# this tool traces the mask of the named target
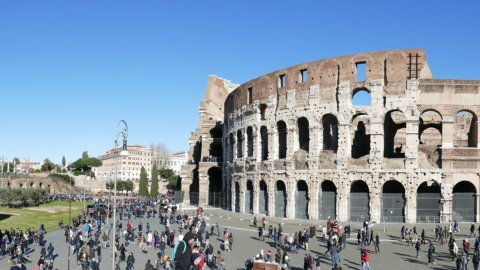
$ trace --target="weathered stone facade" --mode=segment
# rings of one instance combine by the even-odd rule
[[[436,219],[442,220],[479,221],[480,155],[477,116],[480,112],[480,81],[433,79],[423,49],[413,49],[359,54],[306,63],[271,73],[245,83],[229,94],[225,101],[224,120],[215,119],[207,129],[214,125],[214,121],[223,121],[223,186],[228,193],[223,196],[225,203],[234,211],[258,213],[289,218],[327,219],[329,215],[342,221],[369,219],[373,221],[412,222]],[[355,106],[351,99],[360,91],[370,94],[371,106]],[[365,79],[358,78],[360,65],[365,67]],[[199,178],[207,175],[202,171]]]

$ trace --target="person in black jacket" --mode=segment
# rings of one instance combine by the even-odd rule
[[[177,270],[187,270],[189,265],[191,264],[192,250],[192,244],[193,246],[195,235],[191,232],[187,232],[182,240],[177,243],[178,244],[175,255],[175,266]]]

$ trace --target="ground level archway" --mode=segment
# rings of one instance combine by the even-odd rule
[[[350,196],[350,209],[349,219],[350,221],[361,222],[365,220],[370,220],[369,202],[370,198],[369,197],[369,189],[366,183],[361,180],[359,180],[352,183],[351,187]]]
[[[252,213],[253,211],[253,184],[251,180],[248,180],[247,183],[246,187],[245,200],[245,213]]]
[[[268,191],[266,183],[262,180],[263,181],[260,181],[259,204],[259,213],[262,214],[268,214]]]
[[[222,191],[222,171],[220,168],[216,167],[212,167],[207,171],[209,181],[208,200],[208,205],[216,207],[220,207],[221,205]]]
[[[301,180],[297,182],[297,187],[295,197],[295,218],[302,219],[309,219],[308,209],[309,203],[308,190],[308,186],[305,181]]]
[[[282,181],[277,181],[276,183],[275,198],[275,217],[286,217],[287,198],[286,191],[286,187],[284,182]]]
[[[475,186],[471,183],[467,181],[462,181],[453,186],[452,211],[452,219],[456,220],[459,222],[475,222],[476,210],[476,190]]]
[[[322,220],[326,220],[330,218],[336,219],[336,187],[332,181],[327,180],[322,182],[321,187],[318,212],[318,219]]]
[[[434,221],[439,222],[440,212],[441,207],[440,203],[441,197],[441,192],[440,187],[437,182],[433,181],[425,181],[418,187],[417,192],[417,222],[432,222]]]
[[[405,222],[405,210],[404,212],[405,204],[405,190],[402,184],[395,180],[390,180],[384,183],[382,193],[382,222]]]

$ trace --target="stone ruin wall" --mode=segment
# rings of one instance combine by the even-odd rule
[[[405,222],[416,222],[416,205],[417,189],[421,183],[437,183],[441,188],[441,217],[443,221],[452,220],[452,190],[457,183],[468,180],[479,191],[480,152],[479,148],[477,116],[480,112],[480,81],[433,79],[423,50],[417,49],[358,54],[302,64],[265,75],[241,85],[227,97],[225,104],[223,149],[224,153],[224,184],[230,192],[225,202],[233,209],[238,208],[245,212],[247,181],[253,181],[253,213],[259,213],[259,182],[265,181],[268,191],[268,213],[275,213],[275,183],[280,180],[285,183],[287,192],[286,218],[295,218],[295,193],[298,181],[307,182],[309,202],[308,209],[310,219],[318,219],[318,202],[321,183],[326,180],[332,181],[337,189],[337,218],[342,221],[348,221],[350,189],[354,181],[362,180],[367,184],[369,191],[370,220],[379,222],[381,218],[381,206],[382,186],[388,180],[395,180],[401,183],[405,190]],[[355,137],[359,117],[363,117],[370,148],[368,154],[358,158],[352,158],[352,141]],[[325,115],[333,115],[337,120],[338,138],[336,149],[331,149],[330,142],[324,142],[323,123]],[[299,147],[299,118],[307,118],[309,135],[308,152]],[[358,89],[366,89],[371,94],[371,106],[352,106],[352,97]],[[287,129],[286,156],[279,159],[279,135],[276,124],[283,120]],[[366,63],[366,80],[357,82],[356,63]],[[268,159],[262,160],[262,126],[266,129]],[[419,129],[433,126],[440,130],[440,139],[435,132],[427,131],[424,135],[425,142],[420,142]],[[248,156],[247,128],[252,128],[253,144],[253,155]],[[466,132],[457,130],[462,122],[473,127]],[[408,61],[411,54],[419,56],[414,68]],[[302,84],[300,70],[308,70],[308,79]],[[389,134],[391,128],[403,126],[399,134]],[[387,145],[384,139],[389,136],[396,136],[395,140]],[[285,85],[281,85],[279,75],[286,75]],[[464,117],[456,116],[461,110],[470,114]],[[479,207],[476,199],[477,222]],[[237,182],[241,190],[234,190]],[[237,191],[241,199],[236,202]],[[385,145],[390,153],[385,155]],[[469,134],[470,139],[464,138]]]

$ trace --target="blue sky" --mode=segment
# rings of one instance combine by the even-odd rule
[[[17,157],[41,161],[47,157],[59,164],[63,155],[70,161],[79,158],[84,150],[96,157],[113,147],[116,127],[119,120],[124,119],[129,125],[129,143],[142,144],[163,143],[172,151],[188,149],[187,137],[198,125],[198,107],[203,96],[209,74],[216,74],[237,83],[242,83],[266,73],[303,62],[367,51],[409,48],[426,48],[434,78],[480,79],[480,24],[478,20],[480,5],[477,1],[285,1],[135,1],[114,0],[56,1],[43,0],[39,1],[0,1],[0,113],[2,117],[0,132],[0,156],[10,159]]]

